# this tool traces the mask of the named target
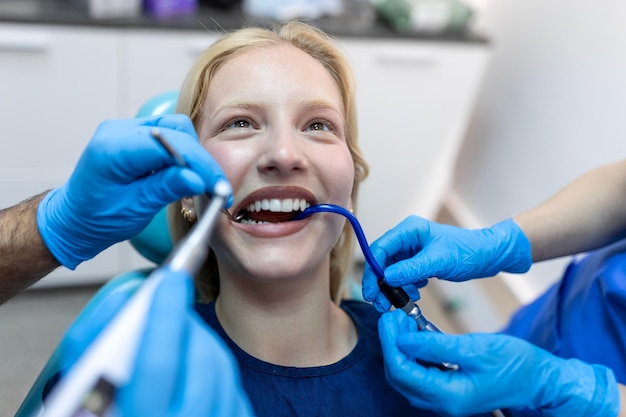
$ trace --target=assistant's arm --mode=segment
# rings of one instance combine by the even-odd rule
[[[519,225],[530,242],[532,251],[532,260],[536,262],[596,249],[626,236],[626,160],[604,165],[584,174],[569,184],[545,202],[528,211],[513,217],[514,221]]]
[[[424,281],[432,277],[454,281],[462,281],[477,278],[494,276],[500,272],[523,273],[535,262],[592,250],[626,237],[626,159],[596,168],[582,175],[545,202],[525,212],[486,228],[472,230],[438,223],[416,216],[409,217],[374,242],[371,247],[374,256],[384,268],[386,283],[395,287],[412,285],[423,286]],[[378,288],[377,278],[367,265],[363,277],[363,294],[365,299],[373,302],[380,311],[387,311],[390,305]]]
[[[0,305],[20,291],[33,284],[59,266],[60,264],[49,251],[42,239],[37,226],[36,215],[38,205],[46,193],[42,193],[14,206],[4,209],[0,211]]]

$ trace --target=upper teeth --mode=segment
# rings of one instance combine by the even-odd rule
[[[258,212],[262,210],[274,212],[282,212],[301,211],[307,208],[310,204],[304,199],[295,198],[293,199],[288,198],[286,199],[264,199],[255,201],[247,206],[247,210],[250,212]]]

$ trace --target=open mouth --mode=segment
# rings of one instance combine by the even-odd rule
[[[246,224],[265,224],[287,222],[295,219],[293,218],[311,205],[307,200],[299,198],[288,198],[282,199],[273,198],[269,199],[262,199],[247,203],[240,208],[233,217],[235,222]]]

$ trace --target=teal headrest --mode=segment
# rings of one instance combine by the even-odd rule
[[[178,97],[178,92],[174,91],[168,92],[162,93],[148,100],[138,111],[136,117],[146,117],[157,116],[167,114],[174,114]]]
[[[162,263],[171,251],[173,246],[169,233],[167,220],[166,207],[154,216],[152,220],[144,230],[134,237],[129,240],[132,246],[143,256],[149,260],[158,264]],[[167,92],[158,95],[147,101],[139,110],[136,117],[148,117],[174,113],[178,97],[178,92]]]

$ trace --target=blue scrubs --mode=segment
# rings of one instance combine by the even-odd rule
[[[622,384],[626,383],[626,238],[604,248],[591,252],[581,259],[572,261],[565,271],[563,278],[535,301],[519,310],[512,318],[504,332],[527,340],[560,357],[567,358],[575,357],[588,363],[604,365],[612,369],[618,381]]]

